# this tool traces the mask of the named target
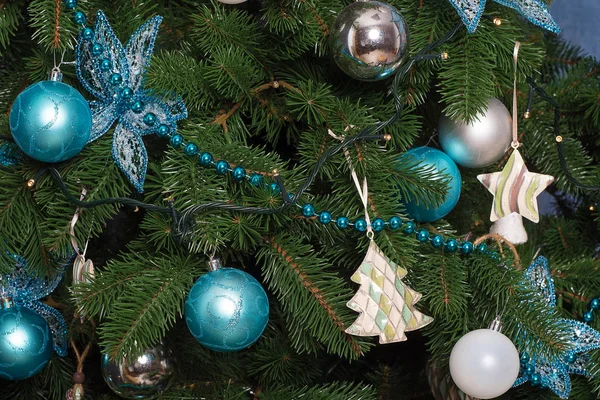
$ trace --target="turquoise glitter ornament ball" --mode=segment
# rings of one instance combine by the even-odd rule
[[[462,186],[461,175],[459,169],[455,163],[448,155],[441,151],[427,146],[412,149],[401,155],[402,162],[419,163],[419,166],[433,167],[434,171],[443,173],[450,176],[450,180],[448,184],[448,190],[444,201],[438,206],[423,203],[411,198],[401,200],[405,206],[406,213],[413,219],[419,222],[432,222],[444,217],[453,209],[459,200]]]
[[[36,160],[49,163],[59,162],[72,158],[80,152],[89,140],[92,126],[92,117],[89,105],[82,95],[72,87],[59,81],[50,80],[39,82],[30,86],[18,95],[12,107],[10,114],[10,130],[15,141],[24,153]]]
[[[248,347],[258,340],[267,325],[269,316],[269,304],[266,292],[257,280],[245,272],[232,268],[221,268],[209,272],[200,277],[193,286],[185,303],[185,317],[188,328],[194,337],[203,345],[215,351],[224,352],[231,352],[240,350]]]
[[[0,309],[0,378],[11,380],[20,380],[32,377],[41,371],[51,358],[53,347],[51,333],[48,325],[44,318],[27,308],[18,306],[11,306],[7,308]]]

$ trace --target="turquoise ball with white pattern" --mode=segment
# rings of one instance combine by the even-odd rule
[[[203,345],[215,351],[224,352],[231,352],[240,350],[248,347],[258,340],[267,325],[269,316],[269,302],[266,292],[257,280],[246,272],[232,268],[221,268],[202,275],[193,286],[185,302],[185,319],[188,327],[193,336]]]
[[[20,380],[29,378],[39,373],[47,364],[52,356],[53,346],[52,338],[49,326],[44,318],[28,308],[20,306],[13,306],[0,310],[0,379]]]
[[[48,163],[54,163],[67,160],[75,156],[82,150],[89,140],[92,127],[92,116],[90,108],[86,100],[77,90],[66,84],[58,81],[42,81],[30,86],[18,95],[11,109],[9,122],[12,135],[19,148],[26,154],[36,160]]]

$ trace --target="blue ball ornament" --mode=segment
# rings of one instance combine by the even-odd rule
[[[87,143],[90,136],[92,125],[92,117],[89,105],[82,95],[72,87],[59,81],[42,81],[30,86],[18,95],[12,107],[9,120],[11,133],[16,143],[23,152],[32,158],[43,162],[52,163],[64,161],[73,157],[79,153]]]
[[[232,352],[246,348],[256,342],[263,332],[267,324],[269,316],[269,303],[267,295],[263,288],[257,280],[243,271],[232,268],[221,268],[202,275],[193,286],[186,300],[184,312],[187,325],[193,336],[204,346],[215,351],[224,352]]]
[[[19,306],[0,309],[0,378],[11,380],[20,380],[29,378],[37,374],[44,368],[50,359],[53,351],[52,336],[48,325],[44,318],[28,308]]]
[[[418,203],[416,199],[408,198],[402,200],[405,206],[407,214],[413,219],[420,222],[432,222],[442,218],[448,214],[455,206],[459,200],[462,184],[460,171],[452,159],[442,151],[429,147],[424,146],[412,149],[408,151],[401,156],[401,160],[415,163],[419,163],[420,166],[432,168],[436,171],[450,176],[450,180],[448,184],[448,190],[444,201],[437,207],[433,205],[429,204]]]

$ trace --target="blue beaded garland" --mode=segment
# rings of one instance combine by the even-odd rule
[[[157,116],[153,113],[150,112],[144,115],[143,122],[148,126],[152,126],[156,123],[157,119]]]
[[[258,340],[267,325],[269,316],[269,303],[267,295],[258,281],[250,275],[240,270],[232,268],[223,268],[203,274],[193,286],[189,293],[185,303],[184,313],[187,326],[198,342],[212,350],[222,352],[228,352],[237,351],[248,347]]]
[[[444,247],[447,252],[453,253],[457,251],[459,246],[458,245],[457,241],[454,239],[451,239],[447,240]]]
[[[88,27],[82,31],[82,36],[84,40],[91,40],[94,36],[94,30]]]
[[[102,53],[104,49],[102,45],[98,43],[95,43],[92,47],[91,52],[94,56],[98,56],[98,55],[102,54]]]
[[[472,243],[468,241],[464,241],[460,246],[460,250],[461,254],[466,255],[468,255],[472,253],[474,249],[473,243]]]
[[[378,232],[382,231],[385,227],[385,222],[384,220],[380,218],[375,218],[377,219],[373,220],[371,225],[374,232]]]
[[[100,64],[100,69],[105,72],[107,72],[111,70],[112,66],[112,64],[110,60],[108,59],[103,59]]]
[[[169,127],[165,124],[160,124],[156,132],[157,136],[163,138],[167,137],[169,135],[170,131]]]
[[[302,206],[302,213],[304,217],[311,217],[315,215],[315,210],[313,205],[311,204],[306,204]]]
[[[526,353],[522,353],[520,357],[520,361],[523,366],[526,366],[530,361],[531,360],[528,354]]]
[[[194,143],[189,142],[184,148],[184,151],[186,155],[191,156],[196,156],[198,153],[198,146]]]
[[[400,218],[396,216],[390,218],[388,224],[390,228],[390,229],[395,230],[401,227],[401,226],[403,222],[402,222],[401,218]]]
[[[531,376],[535,371],[535,367],[530,364],[527,364],[524,369],[524,374],[528,376]]]
[[[172,136],[170,140],[170,145],[171,143],[172,147],[177,149],[178,148],[182,145],[184,140],[183,136],[179,134],[176,134]]]
[[[132,104],[131,109],[134,113],[138,114],[142,112],[144,110],[145,106],[145,105],[140,99]]]
[[[85,25],[87,19],[84,13],[80,11],[76,11],[74,14],[73,18],[76,23],[81,25]]]
[[[341,229],[346,229],[349,225],[349,219],[346,217],[338,217],[336,221],[336,226]]]
[[[493,261],[498,262],[501,260],[501,255],[497,252],[492,252],[491,254],[490,252],[490,257]]]
[[[239,181],[240,181],[246,177],[246,171],[243,167],[239,166],[237,166],[233,169],[232,174],[234,180]]]
[[[272,182],[270,185],[270,189],[272,193],[277,194],[281,193],[280,192],[280,188],[278,183],[276,182]]]
[[[329,212],[325,211],[324,211],[319,214],[319,218],[318,218],[321,223],[326,224],[330,223],[332,220],[332,216]]]
[[[261,174],[256,173],[252,173],[249,178],[250,184],[256,187],[260,186],[263,182],[263,178]]]
[[[17,96],[10,111],[9,124],[12,135],[19,148],[30,157],[39,161],[53,163],[64,161],[73,157],[79,153],[87,143],[92,129],[92,115],[88,103],[80,93],[70,86],[58,81],[42,81],[28,87]]]
[[[122,77],[120,73],[113,73],[110,77],[110,81],[111,85],[115,86],[119,86],[123,81]]]
[[[595,298],[591,300],[590,305],[590,309],[593,310],[599,310],[600,308],[600,298]]]
[[[583,320],[587,323],[589,323],[593,321],[594,317],[592,311],[588,311],[583,314]]]
[[[416,227],[415,223],[411,221],[407,221],[404,225],[404,232],[407,234],[411,234],[415,233]]]
[[[354,226],[357,231],[362,232],[366,231],[367,227],[367,224],[365,220],[361,218],[362,219],[359,219],[354,222]]]
[[[483,254],[487,254],[488,252],[488,245],[484,243],[480,243],[476,248],[478,253]]]
[[[429,237],[429,232],[425,229],[419,229],[417,232],[416,237],[419,242],[423,243],[428,241]]]
[[[569,363],[572,363],[576,361],[576,355],[572,353],[570,353],[565,357],[565,361]]]
[[[434,235],[431,239],[431,245],[435,248],[439,248],[444,245],[444,240],[442,236],[438,235]]]
[[[220,160],[216,162],[215,167],[217,173],[221,175],[225,175],[229,169],[229,164],[224,160]]]
[[[64,3],[66,8],[69,9],[73,9],[77,7],[77,1],[75,0],[65,0]]]
[[[214,159],[211,153],[205,152],[203,152],[199,157],[199,164],[205,167],[209,167],[213,163]]]

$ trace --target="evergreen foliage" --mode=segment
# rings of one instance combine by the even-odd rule
[[[534,97],[530,119],[519,118],[520,149],[530,170],[557,177],[549,191],[558,201],[554,215],[543,215],[539,224],[526,223],[530,241],[517,247],[518,259],[508,247],[488,242],[492,251],[500,252],[500,263],[479,254],[468,257],[423,245],[399,230],[377,232],[374,239],[385,254],[409,272],[403,282],[424,295],[415,307],[435,320],[400,344],[376,346],[376,338],[355,337],[344,332],[357,315],[345,306],[358,287],[348,279],[362,261],[369,243],[364,234],[316,222],[316,217],[304,217],[295,205],[282,213],[264,215],[213,209],[195,214],[184,236],[172,216],[113,203],[82,210],[74,232],[80,245],[91,239],[87,252],[98,268],[92,282],[73,287],[69,277],[47,300],[67,317],[70,338],[81,347],[92,341],[92,352],[84,366],[86,399],[117,399],[104,384],[98,368],[101,352],[114,357],[134,355],[164,339],[178,360],[174,384],[160,399],[393,399],[430,398],[425,371],[427,361],[445,378],[452,346],[467,332],[484,327],[503,309],[504,334],[512,338],[523,334],[551,359],[565,348],[560,318],[580,319],[592,298],[600,295],[600,260],[597,255],[600,218],[597,192],[584,191],[568,180],[560,166],[554,135],[554,109],[540,96]],[[435,53],[448,52],[449,58],[418,61],[405,75],[375,83],[356,82],[343,74],[330,58],[329,27],[348,0],[251,0],[236,7],[206,0],[77,0],[91,22],[102,8],[122,43],[151,15],[164,16],[145,86],[157,94],[180,94],[190,113],[177,132],[215,156],[272,180],[276,168],[288,192],[297,193],[323,154],[340,142],[327,133],[348,137],[395,115],[395,95],[404,109],[399,119],[383,130],[392,140],[356,142],[347,149],[358,176],[368,178],[370,219],[404,215],[400,200],[409,196],[430,204],[439,204],[445,196],[448,176],[397,158],[410,147],[437,144],[437,125],[442,111],[456,119],[472,120],[492,96],[510,105],[514,72],[512,54],[516,39],[522,42],[517,73],[520,116],[526,110],[529,76],[560,106],[562,146],[571,175],[584,184],[600,186],[600,62],[583,54],[581,50],[526,23],[507,7],[488,3],[486,13],[503,20],[499,27],[483,17],[476,34],[469,35],[463,27]],[[112,130],[71,159],[56,166],[70,193],[77,197],[86,189],[86,202],[123,196],[173,209],[180,215],[194,205],[214,202],[272,209],[283,206],[282,196],[265,185],[255,187],[217,174],[157,137],[144,137],[150,159],[144,193],[138,194],[111,159]],[[59,190],[43,164],[29,159],[12,167],[0,167],[0,253],[22,255],[41,275],[57,269],[56,259],[70,254],[69,224],[76,209]],[[216,253],[226,265],[246,270],[258,278],[269,294],[271,305],[270,323],[259,341],[247,350],[230,354],[215,353],[201,346],[191,336],[182,317],[183,303],[195,279],[207,271],[207,259]],[[8,113],[17,94],[32,83],[44,79],[56,60],[73,61],[78,30],[62,0],[0,1],[0,144],[10,139]],[[353,221],[365,215],[343,151],[325,162],[300,201]],[[463,170],[463,189],[458,206],[446,219],[422,226],[433,233],[471,240],[488,232],[491,198],[475,175],[500,169],[504,160],[483,170]],[[448,0],[389,0],[402,14],[409,26],[411,56],[446,35],[460,20]],[[55,356],[41,374],[24,382],[0,382],[1,399],[63,399],[77,362],[72,351],[64,360]],[[550,260],[560,308],[550,313],[530,299],[536,295],[522,285],[523,271],[539,251]],[[590,353],[591,377],[573,379],[572,399],[594,399],[600,394],[600,350]],[[552,398],[549,391],[525,386],[509,392],[513,398]],[[88,95],[77,80],[72,65],[63,65],[64,81]],[[9,263],[0,261],[0,273],[8,272]],[[75,312],[95,321],[82,323]],[[592,324],[600,329],[600,313]],[[33,191],[25,182],[36,179]]]

